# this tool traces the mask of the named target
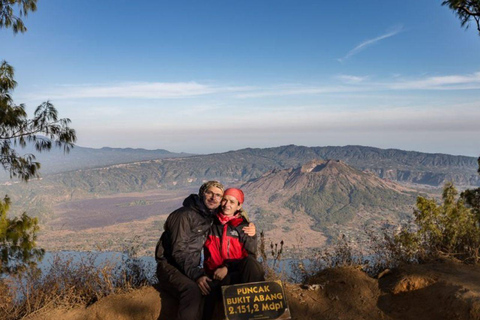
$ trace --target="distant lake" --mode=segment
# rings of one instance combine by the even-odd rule
[[[95,264],[98,266],[107,262],[117,263],[120,264],[130,257],[126,254],[121,252],[100,252],[92,251],[94,252],[76,251],[60,251],[56,252],[46,252],[42,260],[39,265],[42,270],[44,270],[50,266],[51,266],[55,259],[59,258],[63,260],[70,260],[74,263],[80,262],[84,259],[93,259]],[[143,256],[138,258],[155,268],[155,261],[154,257]]]
[[[78,265],[92,266],[94,268],[103,267],[108,266],[117,271],[122,271],[130,258],[128,254],[119,252],[95,252],[73,251],[60,251],[56,252],[46,252],[42,260],[38,265],[42,272],[47,272],[50,268],[54,267],[57,263],[64,264],[68,263],[73,266]],[[154,257],[149,257],[145,256],[137,258],[137,259],[142,266],[149,279],[154,279],[156,263]]]
[[[102,267],[107,264],[116,266],[117,270],[122,270],[129,258],[127,254],[119,252],[94,252],[72,251],[60,251],[56,252],[46,252],[42,260],[38,265],[43,272],[47,271],[54,265],[56,260],[60,260],[60,262],[64,262],[68,261],[73,264],[78,264],[82,263],[96,267]],[[294,274],[292,266],[293,259],[284,259],[276,263],[275,270],[280,275],[282,279],[286,280],[287,278],[295,280]],[[149,278],[153,278],[156,270],[156,262],[154,257],[150,256],[143,256],[138,258]],[[268,260],[269,267],[273,268],[274,260]],[[304,265],[309,265],[309,260],[303,260]]]

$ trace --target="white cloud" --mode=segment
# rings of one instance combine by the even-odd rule
[[[324,95],[329,94],[373,92],[383,92],[387,93],[411,90],[480,90],[480,71],[470,74],[458,74],[438,76],[429,76],[423,75],[416,78],[406,78],[395,74],[386,79],[379,79],[372,75],[364,76],[342,74],[331,77],[328,84],[290,84],[267,86],[247,86],[241,85],[233,86],[194,82],[174,82],[170,83],[148,82],[90,85],[75,85],[61,86],[31,93],[27,93],[20,97],[19,100],[39,101],[50,100],[78,101],[88,98],[123,99],[175,99],[207,96],[214,97],[204,106],[209,108],[218,103],[228,104],[228,99],[258,99],[267,97]]]
[[[305,95],[370,92],[380,91],[384,92],[393,91],[418,90],[480,90],[480,72],[463,75],[450,75],[429,77],[423,76],[419,78],[406,79],[394,74],[390,79],[370,81],[371,76],[338,75],[335,78],[341,81],[341,84],[333,85],[317,85],[319,86],[297,84],[261,88],[236,94],[236,98],[256,98],[274,96]]]
[[[236,94],[235,97],[240,98],[256,98],[272,96],[304,95],[336,93],[347,92],[353,92],[361,90],[353,87],[348,87],[340,85],[334,86],[320,86],[298,85],[291,85],[287,86],[277,86],[269,88],[265,88],[254,91]]]
[[[380,41],[393,36],[399,33],[403,30],[403,26],[396,26],[393,30],[375,38],[367,40],[361,43],[347,53],[344,57],[337,59],[340,63],[346,60],[368,47]]]
[[[400,81],[395,83],[391,83],[388,87],[393,89],[406,90],[418,89],[416,90],[457,90],[476,89],[480,89],[480,72],[476,72],[476,73],[464,75],[452,75],[442,76],[428,77],[423,79],[419,79],[407,81]]]
[[[173,83],[151,82],[140,82],[138,83],[123,83],[117,84],[64,86],[55,88],[49,91],[29,97],[30,99],[34,99],[38,96],[45,97],[52,100],[67,99],[98,98],[125,98],[148,99],[182,98],[189,97],[213,94],[229,92],[238,92],[252,89],[248,87],[220,86],[202,84],[195,82],[179,82]]]
[[[338,79],[345,82],[350,83],[358,83],[363,82],[369,78],[368,76],[362,76],[364,77],[359,76],[349,75],[338,75],[337,78]]]

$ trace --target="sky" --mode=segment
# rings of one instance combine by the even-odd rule
[[[38,105],[48,100],[57,107],[60,117],[70,118],[78,136],[78,145],[86,147],[126,147],[169,150],[174,152],[213,153],[252,147],[272,147],[291,144],[310,146],[333,146],[358,145],[473,156],[480,156],[480,37],[474,24],[465,30],[453,12],[438,1],[426,0],[387,1],[383,0],[307,1],[300,0],[144,1],[109,0],[38,0],[38,9],[24,20],[28,29],[27,33],[14,35],[10,29],[0,29],[0,58],[13,66],[18,85],[13,94],[16,104],[25,103],[30,116]]]

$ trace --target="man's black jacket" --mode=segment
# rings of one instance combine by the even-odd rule
[[[213,216],[205,206],[202,200],[198,195],[192,194],[184,200],[183,207],[178,209],[170,214],[167,219],[164,226],[164,231],[156,247],[156,259],[157,263],[168,263],[174,266],[191,279],[195,281],[204,274],[204,269],[200,266],[201,258],[201,252],[206,239],[206,235],[213,221]]]

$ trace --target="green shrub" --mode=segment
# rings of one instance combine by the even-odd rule
[[[442,197],[443,204],[437,204],[435,200],[422,197],[418,197],[417,202],[417,207],[414,211],[416,230],[410,230],[403,228],[400,233],[395,236],[394,241],[397,245],[399,250],[398,254],[409,259],[413,259],[426,260],[443,256],[455,258],[465,262],[479,263],[480,259],[479,255],[480,245],[480,227],[478,219],[472,209],[465,206],[463,199],[459,199],[457,190],[452,183],[447,183],[444,187]]]

